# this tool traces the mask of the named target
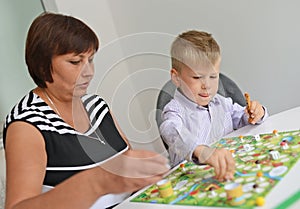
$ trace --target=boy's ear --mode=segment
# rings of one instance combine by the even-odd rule
[[[176,69],[172,68],[170,71],[172,82],[177,86],[175,87],[180,87],[180,79],[178,71]]]

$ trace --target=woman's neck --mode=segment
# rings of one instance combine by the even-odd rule
[[[43,99],[47,104],[47,105],[51,107],[54,112],[61,117],[63,121],[72,127],[76,130],[80,132],[85,132],[89,129],[90,125],[89,119],[80,97],[74,97],[69,100],[65,99],[66,100],[60,100],[58,99],[59,97],[52,94],[47,89],[39,88],[38,88],[34,90],[34,94],[35,93]]]

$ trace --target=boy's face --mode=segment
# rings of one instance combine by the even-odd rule
[[[174,69],[171,69],[171,77],[176,86],[179,87],[182,93],[191,100],[201,106],[206,106],[216,94],[218,89],[219,77],[219,73],[221,58],[213,67],[204,68],[200,66],[193,67],[193,69],[186,67],[182,68],[180,72]]]

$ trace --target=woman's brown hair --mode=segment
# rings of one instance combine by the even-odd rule
[[[52,58],[55,56],[71,53],[80,54],[92,50],[96,52],[99,46],[99,41],[94,31],[80,20],[70,16],[59,14],[45,12],[38,16],[32,23],[29,29],[26,42],[25,59],[30,74],[34,81],[39,87],[43,88],[47,87],[45,81],[53,82],[51,71],[52,71]]]

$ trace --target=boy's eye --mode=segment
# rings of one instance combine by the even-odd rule
[[[193,79],[200,79],[202,77],[198,76],[193,76]]]
[[[211,76],[212,79],[216,79],[218,77],[216,76]]]

